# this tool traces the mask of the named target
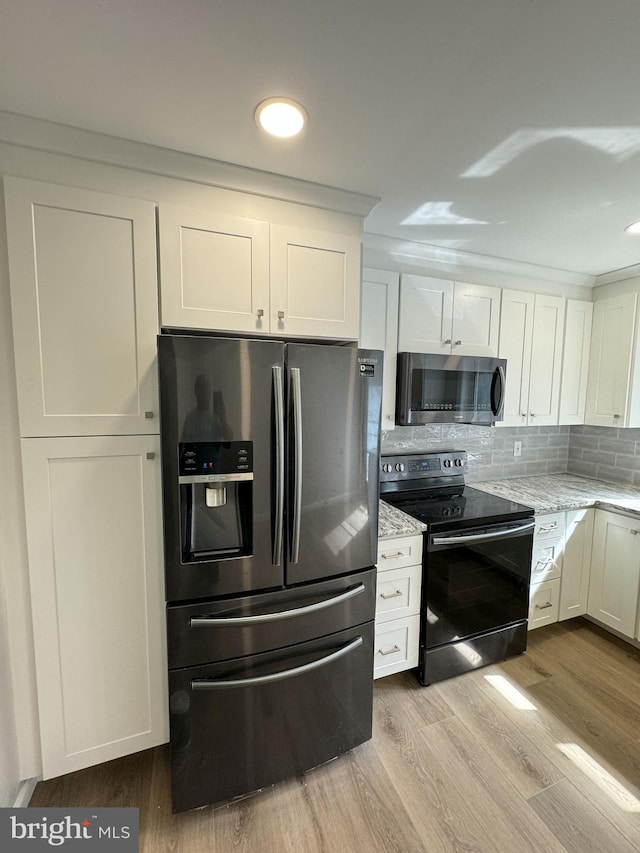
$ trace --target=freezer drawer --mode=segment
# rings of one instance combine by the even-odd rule
[[[370,621],[374,619],[376,586],[375,568],[367,571],[276,592],[184,605],[168,606],[167,611],[169,669],[220,661],[293,645]]]
[[[169,674],[173,810],[181,811],[239,796],[299,774],[345,752],[372,737],[373,622],[288,648],[213,664],[174,671]]]

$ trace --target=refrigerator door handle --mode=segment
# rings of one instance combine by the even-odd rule
[[[282,558],[284,503],[284,458],[285,454],[284,435],[284,401],[282,371],[280,365],[272,365],[272,372],[273,390],[274,396],[275,438],[275,503],[272,558],[272,565],[280,565]]]
[[[299,368],[290,368],[290,385],[293,420],[293,444],[294,448],[293,475],[293,510],[290,563],[297,563],[299,558],[302,501],[302,417],[301,394],[301,377]]]
[[[225,680],[192,679],[190,685],[193,690],[219,689],[255,686],[273,683],[317,669],[350,653],[363,644],[363,636],[360,636],[341,648],[315,661],[286,670],[262,676],[241,679]]]

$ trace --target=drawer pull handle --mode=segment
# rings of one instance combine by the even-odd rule
[[[386,600],[401,596],[403,594],[401,590],[396,589],[395,592],[387,594],[383,593],[379,593],[381,598]]]
[[[382,656],[393,654],[400,651],[400,648],[396,643],[392,648],[388,650],[378,649],[378,654]]]
[[[632,529],[631,528],[630,532],[632,535],[636,535],[638,534],[638,530]]]
[[[543,605],[541,605],[535,604],[536,608],[541,609],[547,609],[553,606],[552,602],[548,602]]]
[[[401,551],[398,551],[394,553],[382,553],[381,555],[381,559],[392,559],[399,558],[405,556],[405,553]]]
[[[546,559],[539,559],[536,564],[536,571],[547,567],[553,564],[553,558],[548,558]]]
[[[538,530],[539,533],[548,532],[555,530],[559,527],[557,522],[554,522],[547,525],[542,525]]]

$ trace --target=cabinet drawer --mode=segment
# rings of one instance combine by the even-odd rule
[[[422,563],[422,546],[423,542],[422,534],[414,536],[397,537],[392,539],[378,540],[378,551],[377,566],[379,571]]]
[[[535,517],[534,546],[537,541],[545,539],[563,537],[565,530],[565,513],[561,512],[559,513],[547,514]]]
[[[532,554],[531,573],[531,583],[534,584],[560,577],[561,575],[564,543],[564,539],[560,539],[548,540],[544,539],[540,542],[534,542]]]
[[[380,625],[376,625],[375,631],[374,654],[374,679],[414,667],[418,665],[419,639],[419,614]]]
[[[528,627],[529,630],[558,621],[559,605],[560,579],[554,579],[531,585],[530,590],[530,601]]]
[[[376,608],[375,615],[376,623],[385,622],[419,613],[422,572],[422,568],[419,564],[407,567],[378,572],[377,579]]]

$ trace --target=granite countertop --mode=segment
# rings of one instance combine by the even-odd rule
[[[396,536],[415,535],[420,533],[426,529],[426,525],[380,499],[379,507],[378,538],[388,538]]]
[[[621,511],[640,516],[640,489],[623,484],[592,479],[569,474],[551,474],[467,484],[473,488],[530,506],[539,514],[595,506],[613,511]]]

